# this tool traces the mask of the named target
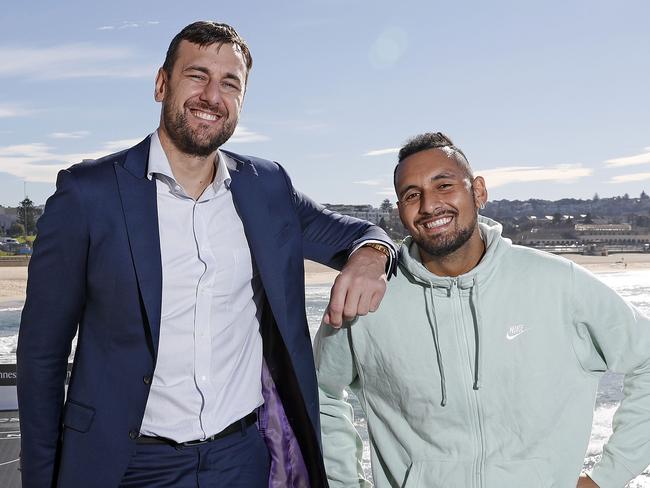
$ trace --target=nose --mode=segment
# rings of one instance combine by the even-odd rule
[[[420,202],[419,213],[429,215],[438,213],[442,207],[442,203],[439,198],[439,197],[435,192],[427,191],[423,191],[420,198]]]
[[[204,102],[212,106],[217,105],[221,102],[221,93],[219,84],[216,80],[212,80],[205,85],[203,90],[201,93],[199,98]]]

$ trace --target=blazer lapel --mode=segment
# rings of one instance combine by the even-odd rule
[[[128,151],[123,164],[115,163],[115,169],[127,230],[132,258],[136,273],[140,294],[144,307],[151,336],[151,341],[154,357],[157,357],[161,313],[162,281],[162,271],[157,209],[156,181],[147,179],[147,171],[150,137]]]
[[[227,154],[237,162],[237,169],[230,171],[231,183],[230,187],[235,205],[242,222],[251,251],[261,277],[264,289],[277,323],[282,324],[286,323],[286,300],[285,295],[284,272],[280,266],[282,262],[275,239],[278,229],[271,224],[275,221],[269,209],[267,192],[255,168],[251,162],[238,155],[228,152]]]

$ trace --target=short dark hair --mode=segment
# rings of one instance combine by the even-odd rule
[[[396,178],[398,169],[401,162],[410,156],[419,152],[431,149],[445,149],[449,156],[454,158],[459,166],[472,181],[474,178],[473,172],[465,155],[462,150],[455,145],[449,137],[440,132],[427,132],[415,136],[408,140],[399,151],[398,156],[398,162],[394,169],[394,186],[396,186]]]
[[[178,55],[178,49],[181,42],[185,40],[203,47],[215,44],[232,44],[236,46],[240,49],[245,61],[248,75],[252,67],[252,57],[249,49],[245,41],[237,32],[233,27],[227,24],[210,21],[198,21],[188,25],[179,32],[172,40],[167,51],[164,63],[162,67],[170,77],[175,62]]]

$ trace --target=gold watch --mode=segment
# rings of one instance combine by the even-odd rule
[[[389,248],[385,245],[374,242],[370,242],[362,245],[361,247],[369,247],[381,253],[387,257],[390,261],[391,254]]]

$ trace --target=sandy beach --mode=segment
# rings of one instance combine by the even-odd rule
[[[563,256],[597,273],[642,270],[650,270],[650,253],[630,253],[628,254],[611,254],[607,256],[586,256],[575,254],[567,254]],[[0,267],[0,303],[14,302],[24,300],[27,276],[27,266],[21,267]],[[321,264],[305,260],[305,279],[307,285],[324,285],[331,284],[337,276],[338,272]]]
[[[650,270],[650,253],[627,253],[625,254],[611,254],[607,256],[585,256],[578,254],[563,254],[562,256],[575,262],[595,273],[631,271],[636,270]],[[305,270],[306,284],[310,285],[327,284],[332,283],[336,277],[338,273],[330,268],[311,261],[305,260]]]

